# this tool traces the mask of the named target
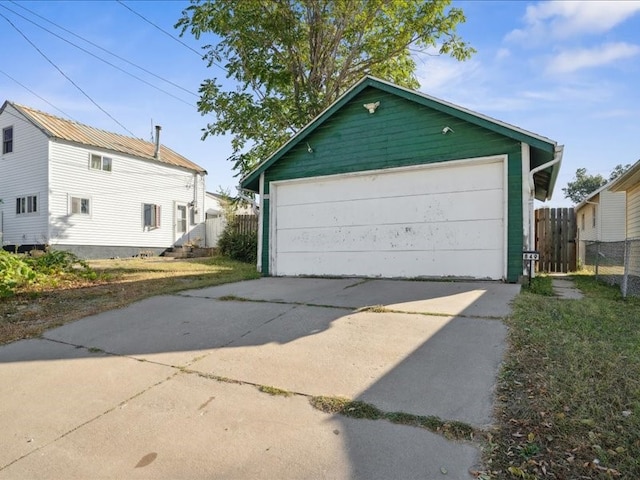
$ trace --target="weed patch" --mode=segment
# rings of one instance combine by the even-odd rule
[[[384,419],[392,423],[422,428],[438,433],[450,439],[459,440],[473,440],[477,432],[473,427],[462,422],[452,421],[446,421],[434,416],[424,416],[411,414],[403,412],[385,412],[372,405],[365,402],[352,400],[342,397],[315,396],[310,398],[310,402],[313,407],[326,413],[337,414],[352,418],[376,420]]]
[[[293,395],[294,394],[290,392],[276,387],[262,385],[262,386],[257,387],[260,392],[266,393],[273,396],[280,396],[289,397]]]

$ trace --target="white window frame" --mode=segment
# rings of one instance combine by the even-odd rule
[[[161,227],[161,205],[157,204],[149,203],[142,203],[142,220],[143,228],[147,230],[157,229]],[[149,217],[147,220],[147,212],[149,212]]]
[[[92,212],[92,198],[89,196],[73,195],[69,195],[69,214],[72,215],[87,216],[91,216]],[[86,200],[87,206],[87,211],[85,212],[82,211],[82,202]],[[79,204],[80,210],[78,211],[74,211],[74,203]]]
[[[16,197],[16,210],[15,212],[17,216],[30,215],[35,215],[39,214],[40,203],[38,194],[30,194]]]
[[[14,129],[13,125],[2,128],[2,155],[6,154],[13,153],[14,149],[13,147],[14,141]],[[8,142],[5,138],[6,132],[11,131],[11,138]],[[7,145],[11,146],[7,149]]]
[[[89,170],[98,170],[108,172],[112,172],[113,164],[113,158],[109,157],[99,154],[93,153],[89,153]],[[98,167],[94,166],[94,159],[100,161],[100,166]]]

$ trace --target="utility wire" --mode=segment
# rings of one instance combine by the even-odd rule
[[[35,96],[37,97],[67,117],[77,122],[73,117],[57,107],[53,104],[23,84],[5,72],[0,69],[0,73],[4,75],[25,89]]]
[[[116,54],[93,42],[67,29],[20,4],[13,0],[9,0],[10,2],[37,17],[47,22],[69,34],[118,59],[148,74],[173,86],[193,96],[198,97],[197,94],[165,78],[150,71],[145,68],[130,61]],[[19,14],[10,10],[17,15]]]
[[[100,57],[78,45],[68,40],[46,28],[1,4],[0,6],[38,27],[50,34],[73,46],[108,65],[136,79],[141,82],[150,86],[167,95],[192,107],[194,107],[194,105],[170,93],[131,73],[108,61]],[[189,93],[197,97],[197,95],[190,92]]]
[[[78,85],[67,75],[51,60],[19,29],[7,18],[4,14],[0,13],[0,17],[4,18],[25,40],[53,66],[64,77],[71,83],[90,101],[99,109],[133,137],[137,138],[135,134],[128,129],[114,117],[110,114],[94,100]]]
[[[178,38],[174,37],[170,32],[168,32],[156,24],[149,20],[141,14],[132,9],[121,0],[117,0],[117,2],[137,16],[157,29],[163,33],[179,43],[196,54],[202,59],[203,55],[199,52],[188,45]]]

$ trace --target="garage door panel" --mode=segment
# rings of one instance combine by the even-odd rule
[[[376,173],[369,175],[356,175],[341,177],[332,177],[288,184],[286,189],[278,191],[278,205],[282,206],[309,203],[322,203],[328,199],[339,200],[352,200],[371,198],[371,194],[380,199],[398,196],[417,195],[427,192],[434,194],[441,193],[466,192],[481,190],[502,189],[502,163],[496,162],[481,165],[482,168],[475,169],[474,175],[465,175],[469,167],[463,163],[456,166],[431,167],[417,175],[410,171],[404,170],[393,172]]]
[[[500,266],[502,254],[501,250],[484,251],[482,257],[473,251],[456,251],[448,255],[441,252],[381,252],[376,254],[375,261],[372,261],[371,254],[366,252],[334,252],[328,255],[321,253],[287,253],[278,256],[278,274],[288,276],[301,275],[299,265],[315,265],[313,275],[328,276],[352,276],[417,278],[442,277],[450,276],[464,278],[494,279],[502,277]]]
[[[358,225],[387,224],[475,220],[494,220],[503,206],[503,191],[495,189],[470,192],[460,192],[454,197],[450,194],[425,194],[382,199],[374,198],[359,200],[339,201],[331,200],[321,203],[282,206],[278,207],[277,227],[282,230],[296,228],[312,228],[341,225],[352,226]]]
[[[272,183],[271,250],[271,273],[277,275],[327,275],[405,277],[435,277],[444,276],[500,279],[504,276],[505,252],[504,156],[491,161],[455,162],[450,166],[446,164],[413,169],[399,169],[369,174],[314,178],[309,180]]]
[[[309,229],[297,229],[283,230],[279,232],[279,253],[302,252],[314,252],[318,253],[368,251],[372,252],[409,250],[413,251],[430,250],[474,250],[482,252],[496,248],[496,240],[486,233],[502,229],[502,219],[493,220],[481,220],[425,224],[421,223],[409,224],[350,226],[336,227],[320,227]]]

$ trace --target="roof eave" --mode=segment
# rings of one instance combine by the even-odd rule
[[[611,190],[615,192],[626,191],[633,187],[635,185],[640,183],[640,160],[639,160],[623,174],[616,179],[614,184],[612,185]]]

